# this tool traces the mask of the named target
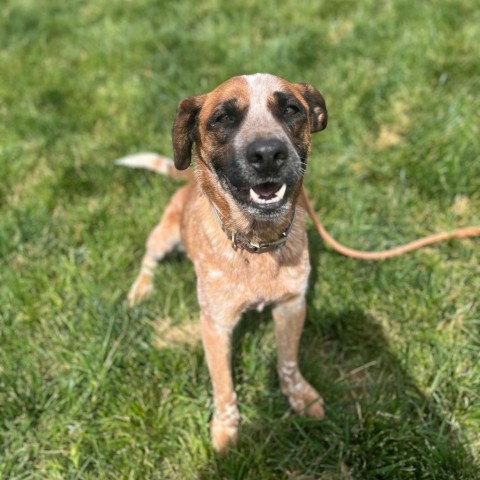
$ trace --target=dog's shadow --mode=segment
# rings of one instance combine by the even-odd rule
[[[300,353],[300,364],[305,377],[321,392],[326,403],[326,417],[321,421],[293,414],[280,391],[277,375],[275,354],[271,356],[266,390],[254,398],[248,398],[249,409],[254,409],[256,418],[243,420],[241,427],[239,444],[225,457],[217,456],[197,476],[201,479],[212,478],[212,470],[218,478],[263,478],[267,470],[272,478],[333,479],[442,478],[469,479],[480,478],[477,467],[458,436],[425,393],[421,391],[397,358],[379,321],[364,311],[354,308],[338,311],[317,311],[310,300]],[[270,321],[269,311],[259,316],[248,315],[235,336],[235,343],[241,342],[245,332],[258,327],[261,322]],[[257,458],[260,463],[268,459],[268,465],[263,465],[258,473],[248,470],[258,468]],[[242,363],[237,352],[234,357],[234,367]],[[312,272],[311,283],[316,283],[316,272]],[[313,257],[313,266],[318,264]]]

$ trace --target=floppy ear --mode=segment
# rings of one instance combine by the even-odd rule
[[[325,101],[323,97],[317,89],[311,85],[306,83],[296,83],[297,86],[302,94],[308,105],[310,110],[311,130],[312,133],[325,129],[327,125],[328,115]]]
[[[180,102],[178,106],[176,116],[172,130],[172,138],[175,167],[179,170],[184,170],[191,164],[191,152],[193,144],[195,140],[195,132],[197,124],[198,115],[203,105],[205,98],[204,94],[199,96],[189,97]]]

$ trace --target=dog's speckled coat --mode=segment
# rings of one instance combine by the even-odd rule
[[[174,165],[180,170],[186,169],[191,161],[191,150],[195,144],[195,170],[183,172],[190,181],[176,192],[166,209],[160,223],[150,234],[140,273],[129,294],[129,300],[132,305],[151,293],[154,268],[157,262],[178,245],[182,244],[195,267],[201,318],[202,337],[213,386],[215,409],[211,427],[212,442],[216,451],[223,451],[237,440],[239,417],[231,370],[231,342],[233,330],[244,310],[272,305],[278,354],[278,371],[282,390],[287,396],[294,410],[317,417],[324,416],[323,401],[317,392],[302,376],[298,368],[297,353],[305,316],[305,295],[310,267],[305,225],[306,217],[301,191],[311,139],[311,133],[325,128],[327,119],[325,103],[319,92],[309,84],[291,83],[273,75],[258,74],[231,78],[208,94],[188,98],[180,103],[173,129]],[[235,250],[225,232],[238,232],[252,242],[271,242],[277,240],[290,224],[295,209],[296,215],[285,245],[279,249],[257,254],[240,248]],[[168,159],[157,157],[155,169],[164,173],[172,170]],[[278,189],[286,184],[286,193],[282,199],[278,193],[265,193],[267,188]],[[251,189],[270,202],[267,206],[258,199]],[[212,208],[216,209],[223,225],[215,217]]]

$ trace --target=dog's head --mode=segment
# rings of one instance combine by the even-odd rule
[[[182,171],[190,165],[192,147],[195,143],[197,169],[204,170],[203,178],[213,178],[232,198],[245,211],[257,218],[268,218],[290,210],[292,203],[298,194],[301,186],[311,142],[311,133],[323,130],[327,124],[327,112],[324,98],[313,86],[303,83],[290,83],[276,76],[265,74],[258,74],[231,78],[208,94],[186,98],[179,105],[172,131],[175,166]]]

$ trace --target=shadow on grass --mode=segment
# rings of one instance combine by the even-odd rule
[[[480,471],[457,434],[437,410],[433,402],[416,386],[415,381],[396,356],[380,323],[365,312],[355,308],[339,311],[317,311],[310,304],[302,342],[300,361],[304,375],[322,394],[326,402],[326,419],[319,421],[296,415],[289,411],[286,399],[281,395],[275,368],[275,358],[270,359],[267,393],[258,394],[253,407],[256,418],[245,418],[241,427],[239,444],[225,457],[216,457],[198,473],[198,478],[239,478],[352,479],[480,479]],[[262,321],[270,319],[266,313],[253,321],[249,315],[240,330],[237,340],[247,330],[258,327]],[[233,365],[239,363],[237,353]]]

